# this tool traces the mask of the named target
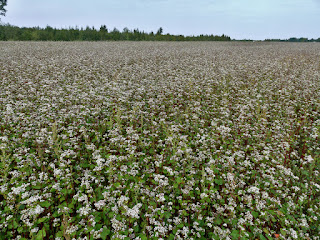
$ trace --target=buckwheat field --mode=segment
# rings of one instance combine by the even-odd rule
[[[0,239],[67,239],[253,239],[320,239],[320,45],[316,43],[198,42],[0,42]]]

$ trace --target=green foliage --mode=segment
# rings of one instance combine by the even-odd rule
[[[5,8],[7,4],[7,0],[0,0],[0,16],[3,15],[1,16],[5,16],[6,10]]]
[[[149,33],[135,29],[132,31],[125,27],[122,32],[115,28],[111,31],[108,31],[106,25],[102,25],[98,31],[95,27],[77,28],[70,27],[69,29],[59,29],[48,26],[45,28],[36,27],[30,28],[13,26],[9,24],[4,25],[0,25],[0,40],[23,41],[109,41],[121,41],[125,40],[134,41],[231,41],[230,37],[224,35],[220,36],[214,35],[187,36],[166,34],[165,36],[161,27],[155,36],[153,32]]]

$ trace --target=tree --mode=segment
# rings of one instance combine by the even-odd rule
[[[156,34],[158,35],[162,35],[163,31],[163,29],[164,28],[160,27],[157,32]]]
[[[7,6],[7,0],[0,0],[0,15],[5,16],[6,11],[5,7]]]
[[[100,30],[102,32],[108,32],[107,26],[105,25],[101,25]]]

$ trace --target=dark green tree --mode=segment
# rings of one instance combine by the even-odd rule
[[[162,35],[163,31],[163,29],[164,28],[160,27],[157,32],[156,34],[158,35]]]
[[[7,0],[0,0],[0,15],[5,16],[6,11],[5,7],[7,6]]]
[[[107,34],[108,30],[106,25],[101,25],[100,30],[102,32],[106,32]]]

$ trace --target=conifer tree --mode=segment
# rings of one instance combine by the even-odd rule
[[[7,6],[7,0],[0,0],[0,15],[5,16],[6,11],[5,7]]]

